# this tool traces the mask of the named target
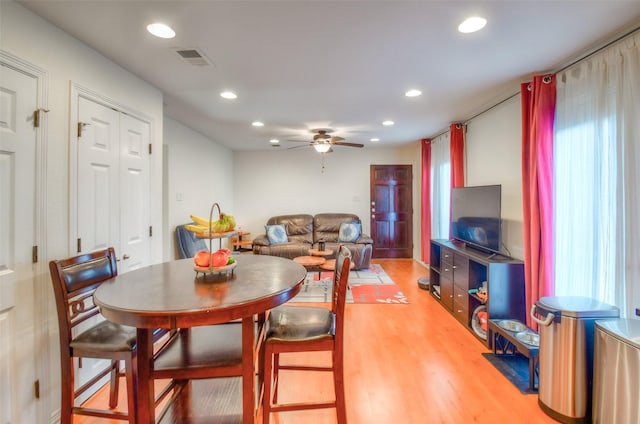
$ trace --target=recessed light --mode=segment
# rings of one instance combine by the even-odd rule
[[[370,141],[373,142],[377,142],[381,140],[378,138],[371,138]]]
[[[458,31],[462,33],[472,33],[484,28],[487,22],[485,18],[479,17],[469,17],[458,26]]]
[[[263,127],[264,125],[264,123],[259,121],[254,121],[252,124],[252,126],[259,127]]]
[[[277,139],[272,139],[271,138],[270,143],[274,144],[278,144],[279,142],[279,140]]]
[[[148,24],[147,28],[148,32],[149,32],[155,36],[161,38],[169,39],[175,37],[175,32],[172,28],[165,24],[161,23]]]
[[[382,122],[382,125],[387,126],[393,126],[395,124],[394,121],[390,120],[386,120]]]
[[[220,96],[226,99],[236,99],[237,97],[238,96],[234,93],[230,91],[225,91],[220,93]]]
[[[422,93],[420,90],[416,89],[411,89],[406,92],[405,91],[405,96],[410,97],[416,97],[421,95]]]

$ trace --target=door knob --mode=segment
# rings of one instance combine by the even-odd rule
[[[122,257],[123,260],[127,260],[131,258],[130,257],[128,254],[124,254]]]

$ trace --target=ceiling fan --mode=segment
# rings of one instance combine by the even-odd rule
[[[361,148],[365,145],[358,143],[345,142],[343,137],[328,135],[334,130],[327,128],[319,128],[310,130],[314,134],[312,142],[297,140],[287,140],[294,142],[302,142],[307,143],[320,153],[329,153],[333,151],[332,147],[337,146],[356,147]],[[296,148],[301,146],[290,147],[292,148]]]

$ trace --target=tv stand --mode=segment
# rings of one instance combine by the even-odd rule
[[[481,305],[486,305],[487,319],[515,319],[526,323],[524,275],[524,262],[492,252],[488,253],[468,246],[462,242],[447,240],[431,240],[430,287],[431,294],[468,329],[490,348],[492,347],[492,338],[488,328],[484,337],[473,329],[472,320],[474,311]],[[485,281],[487,291],[487,301],[483,301],[474,291],[482,286]]]

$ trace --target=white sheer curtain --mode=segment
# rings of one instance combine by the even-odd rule
[[[431,145],[431,184],[432,226],[432,239],[449,239],[450,208],[451,175],[450,154],[450,138],[449,131],[433,139]]]
[[[558,74],[554,148],[555,264],[555,294],[559,296],[567,295],[588,296],[619,307],[622,317],[635,317],[635,308],[640,307],[640,127],[640,31]]]

